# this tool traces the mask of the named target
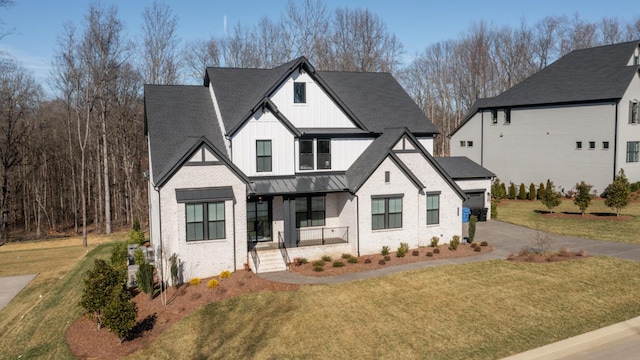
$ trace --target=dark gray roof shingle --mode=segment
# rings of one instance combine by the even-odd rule
[[[455,180],[487,178],[491,178],[495,176],[495,174],[466,157],[462,156],[457,157],[436,157],[435,159],[450,176]]]
[[[208,89],[202,86],[145,85],[145,121],[150,149],[150,161],[152,165],[153,179],[156,184],[161,183],[174,167],[199,140],[204,137],[219,151],[228,158],[222,134],[219,128]]]

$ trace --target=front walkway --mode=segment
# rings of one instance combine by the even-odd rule
[[[285,271],[257,274],[263,278],[272,281],[295,284],[331,284],[365,279],[382,276],[405,271],[438,266],[460,264],[498,259],[505,259],[510,253],[517,253],[524,248],[531,247],[538,231],[532,229],[493,220],[486,222],[478,222],[475,242],[488,241],[495,249],[490,253],[476,256],[420,262],[386,267],[374,270],[335,276],[318,277],[306,276],[289,271]],[[551,235],[554,240],[552,249],[557,250],[565,246],[573,251],[584,250],[590,255],[603,255],[636,261],[640,261],[640,244],[630,244],[568,237],[557,235]]]

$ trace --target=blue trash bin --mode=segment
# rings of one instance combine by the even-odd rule
[[[462,214],[462,222],[465,223],[469,222],[470,215],[471,213],[471,209],[466,207],[463,207]]]

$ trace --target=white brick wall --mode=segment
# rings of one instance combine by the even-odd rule
[[[183,166],[160,190],[161,221],[162,241],[153,243],[158,258],[160,254],[160,246],[162,246],[163,254],[165,279],[170,280],[168,258],[173,253],[177,253],[182,264],[183,280],[187,281],[192,278],[197,277],[203,278],[218,275],[221,271],[241,269],[247,260],[246,221],[246,185],[239,179],[225,165],[209,165],[205,166]],[[186,188],[215,187],[232,186],[235,199],[225,201],[225,239],[186,242],[186,225],[185,204],[176,202],[175,190]]]

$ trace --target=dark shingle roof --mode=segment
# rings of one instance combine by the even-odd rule
[[[205,137],[223,156],[228,157],[222,135],[218,125],[209,91],[206,87],[195,86],[145,85],[145,123],[150,144],[150,161],[152,165],[153,181],[157,185],[163,182],[173,169],[187,154],[196,145]]]
[[[573,51],[499,95],[494,97],[477,100],[468,113],[461,125],[471,118],[479,110],[485,108],[514,107],[521,106],[558,104],[618,99],[622,98],[632,79],[640,70],[640,65],[627,65],[640,41],[634,41]],[[453,131],[454,134],[460,126]]]
[[[334,72],[315,71],[304,58],[299,58],[273,69],[207,68],[205,85],[212,83],[226,131],[236,128],[246,119],[252,109],[297,67],[302,66],[316,79],[320,86],[325,86],[330,96],[335,96],[334,100],[344,107],[345,112],[350,115],[357,126],[362,125],[367,130],[379,133],[387,126],[403,126],[415,133],[434,134],[440,133],[390,73]]]
[[[466,157],[461,156],[459,157],[437,157],[435,159],[450,176],[452,179],[457,180],[479,178],[490,178],[495,176],[495,174]]]

